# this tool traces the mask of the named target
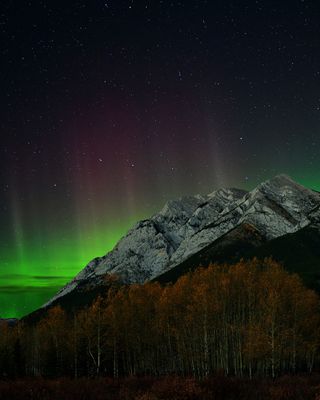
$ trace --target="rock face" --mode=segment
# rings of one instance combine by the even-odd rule
[[[251,226],[266,242],[289,233],[294,233],[307,226],[320,225],[320,193],[308,189],[296,183],[287,176],[280,175],[261,184],[255,189],[250,192],[237,189],[220,189],[206,196],[196,195],[168,202],[161,211],[150,218],[139,222],[119,241],[113,250],[104,256],[93,260],[68,284],[57,293],[45,306],[49,305],[56,300],[78,288],[100,283],[106,274],[116,274],[121,277],[124,282],[131,283],[136,282],[140,283],[153,279],[178,265],[239,226]]]

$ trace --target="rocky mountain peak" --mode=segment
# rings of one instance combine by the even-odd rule
[[[311,224],[320,224],[320,194],[304,187],[294,181],[286,175],[279,175],[259,185],[250,192],[239,189],[219,189],[207,195],[184,196],[179,199],[167,202],[160,212],[145,220],[138,222],[117,244],[113,250],[104,256],[94,260],[54,297],[48,304],[70,292],[85,287],[87,282],[99,284],[106,274],[117,274],[126,282],[143,282],[154,278],[171,269],[213,243],[239,226],[251,226],[263,240],[270,240],[299,230]]]
[[[271,192],[276,193],[283,195],[292,193],[296,195],[299,192],[304,195],[311,196],[317,198],[318,196],[317,192],[307,188],[296,182],[291,178],[287,175],[283,174],[280,174],[271,179],[264,182],[257,186],[257,189],[265,193]]]

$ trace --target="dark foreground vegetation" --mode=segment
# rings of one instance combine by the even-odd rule
[[[24,377],[40,377],[55,378],[152,376],[157,377],[175,375],[183,377],[190,376],[200,381],[218,373],[222,375],[243,378],[274,378],[286,374],[310,373],[319,369],[320,362],[319,353],[320,324],[319,299],[316,293],[304,287],[298,276],[288,273],[274,261],[269,259],[262,261],[240,262],[234,266],[216,265],[199,269],[182,277],[174,284],[163,286],[157,283],[123,286],[115,279],[111,280],[105,299],[100,297],[88,308],[68,314],[58,306],[50,309],[37,324],[18,324],[13,328],[2,322],[0,329],[0,377],[20,379]],[[44,385],[49,388],[59,383],[44,381]],[[192,382],[198,388],[202,388],[193,381],[181,381],[177,378],[177,384]],[[239,385],[253,385],[245,381],[235,381]],[[90,381],[82,381],[82,385],[96,386]],[[165,380],[156,381],[151,384],[165,385]],[[77,384],[71,384],[77,391]],[[289,381],[290,385],[294,385],[294,380]],[[149,380],[141,380],[147,385]]]
[[[57,380],[40,379],[9,381],[0,381],[0,400],[168,400],[270,400],[320,400],[320,375],[311,376],[284,376],[275,380],[269,379],[262,379],[228,378],[221,376],[211,377],[199,382],[193,378],[172,377],[154,378],[147,377],[118,379],[106,378],[97,378],[93,379],[83,378],[75,380],[65,378]]]

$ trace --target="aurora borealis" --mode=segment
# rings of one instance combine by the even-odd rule
[[[6,2],[0,14],[0,28],[3,38],[1,72],[1,182],[0,317],[21,316],[40,306],[93,258],[105,254],[134,222],[155,212],[169,199],[186,194],[207,193],[221,186],[252,188],[258,183],[279,173],[287,173],[304,185],[320,191],[320,28],[320,7],[316,1],[291,1],[213,2],[203,0],[177,1],[70,1],[62,3],[42,0],[38,2]]]

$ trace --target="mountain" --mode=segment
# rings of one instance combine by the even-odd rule
[[[265,256],[274,255],[286,261],[301,248],[304,257],[307,251],[314,271],[316,263],[320,264],[320,193],[306,188],[295,182],[287,175],[280,175],[261,184],[250,192],[238,189],[219,189],[207,195],[198,195],[185,197],[168,202],[159,213],[137,223],[117,244],[111,252],[90,262],[75,278],[58,292],[44,307],[61,302],[65,299],[76,299],[79,293],[88,293],[104,284],[106,276],[113,274],[118,275],[124,283],[140,283],[150,280],[168,281],[195,267],[213,262],[235,261],[242,257]],[[301,254],[294,259],[294,265],[300,262]]]

